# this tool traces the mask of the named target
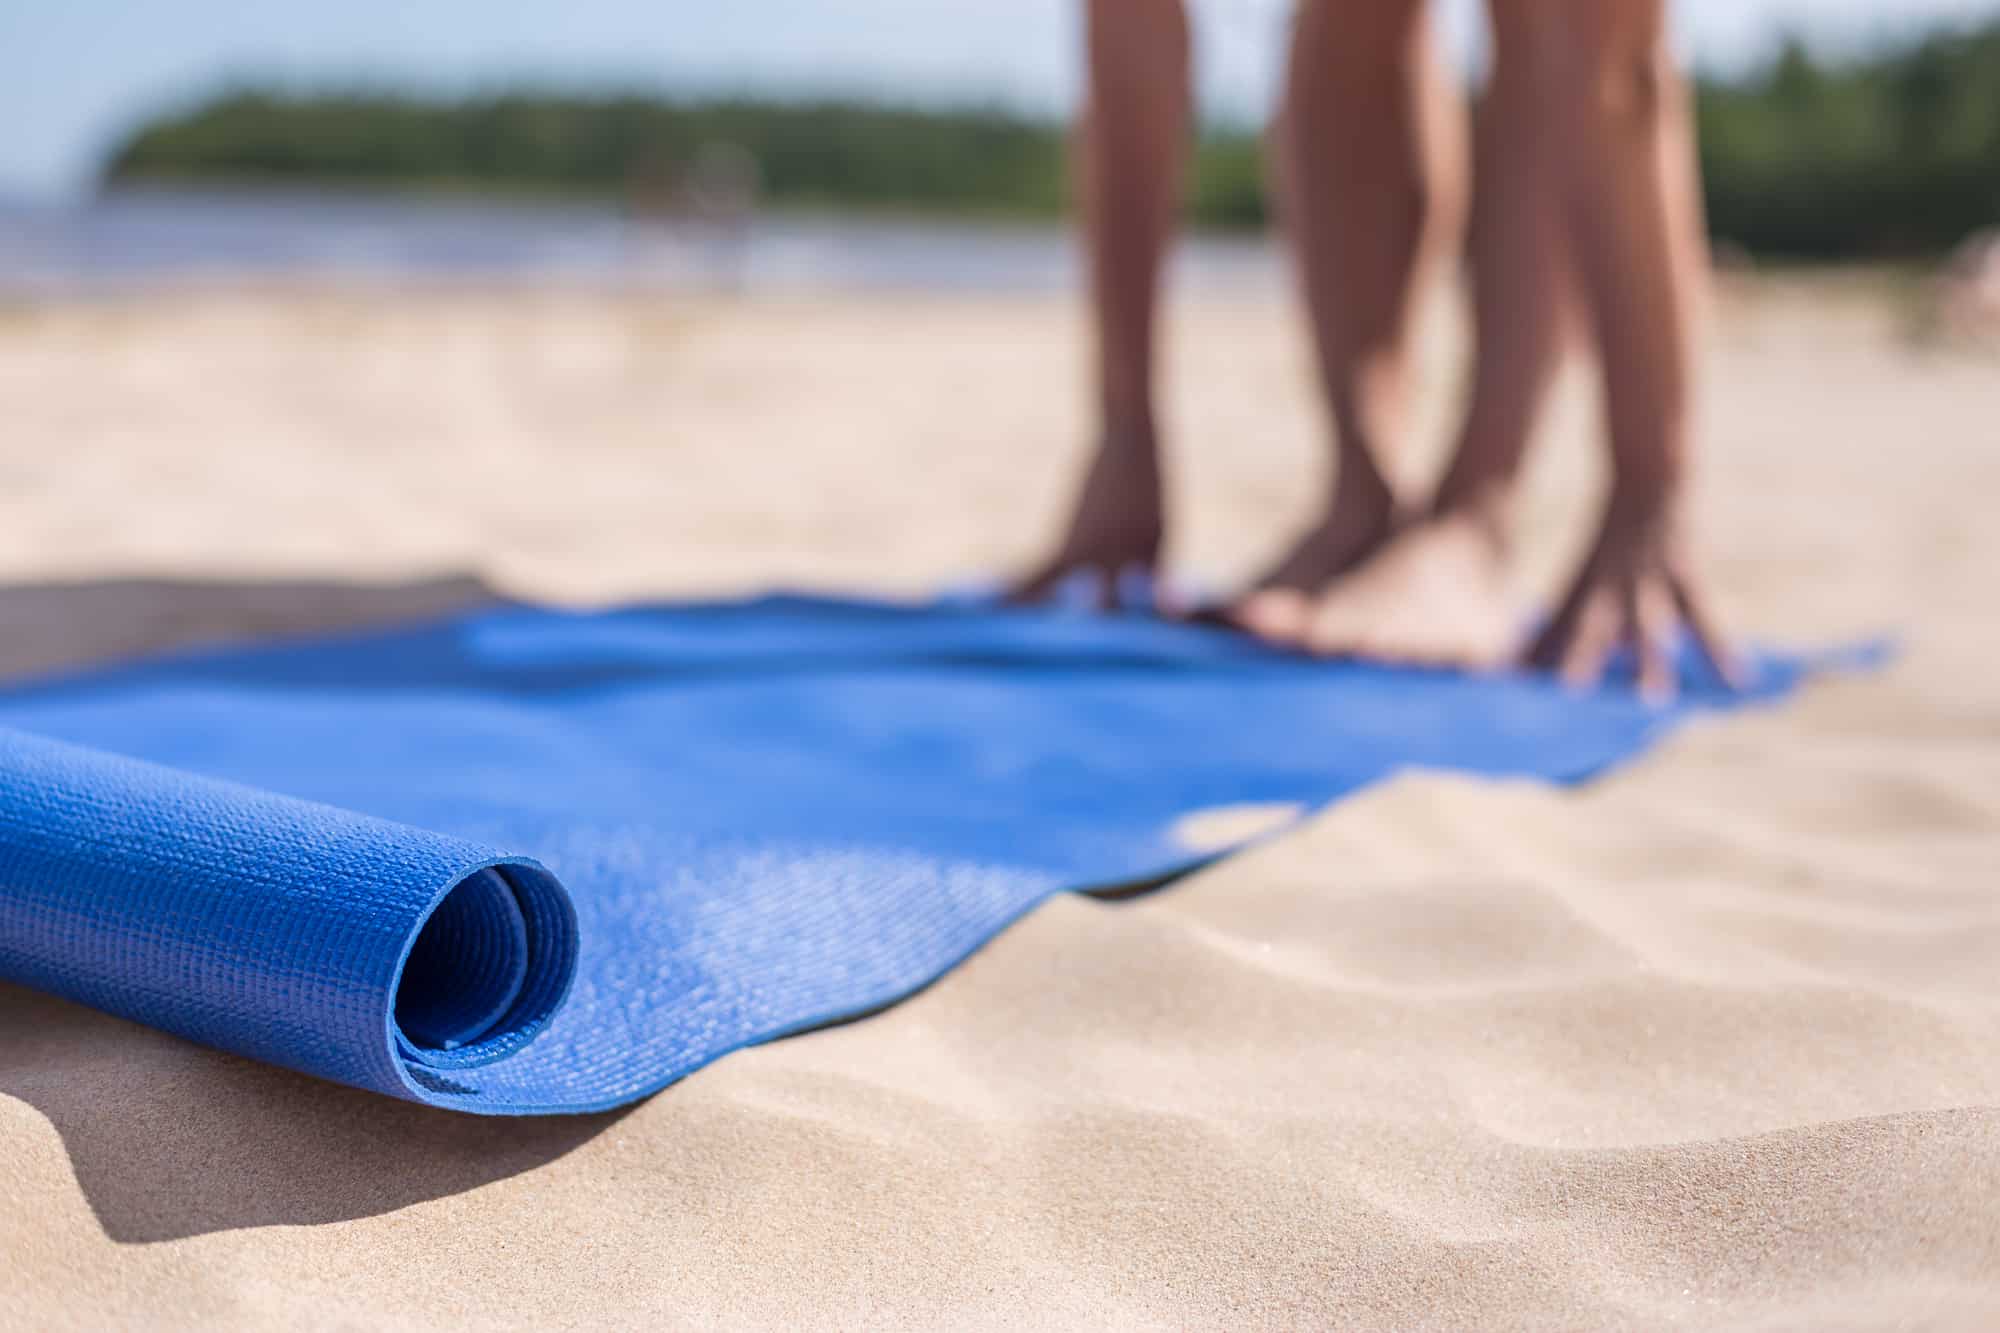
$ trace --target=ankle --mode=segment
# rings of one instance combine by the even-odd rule
[[[1633,526],[1648,525],[1670,528],[1683,513],[1686,487],[1679,470],[1674,468],[1641,470],[1622,466],[1615,473],[1606,497],[1605,508],[1607,521]]]
[[[1359,452],[1341,456],[1327,504],[1327,512],[1348,524],[1358,526],[1387,526],[1397,515],[1398,503],[1394,489],[1370,457]]]
[[[1427,515],[1430,522],[1462,524],[1478,534],[1499,553],[1511,549],[1515,489],[1511,478],[1472,479],[1448,476],[1432,498]]]
[[[1158,434],[1150,417],[1135,418],[1106,418],[1098,439],[1097,451],[1100,458],[1128,470],[1144,470],[1157,472],[1159,464]]]

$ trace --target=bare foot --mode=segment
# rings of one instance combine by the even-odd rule
[[[1316,595],[1327,585],[1350,571],[1383,546],[1396,528],[1394,496],[1378,475],[1341,483],[1329,508],[1303,535],[1287,555],[1248,592],[1216,614],[1218,620],[1273,642],[1296,645],[1304,638]]]
[[[1161,467],[1151,431],[1110,434],[1099,447],[1085,474],[1067,534],[1054,555],[1012,587],[1006,597],[1014,603],[1043,600],[1074,576],[1090,577],[1098,606],[1108,610],[1118,605],[1121,581],[1136,576],[1152,583],[1164,546],[1165,522]]]
[[[1654,487],[1635,495],[1613,492],[1593,547],[1552,619],[1527,654],[1529,665],[1558,672],[1572,685],[1591,686],[1602,678],[1613,655],[1622,650],[1632,657],[1641,694],[1658,702],[1671,698],[1679,686],[1675,642],[1684,627],[1710,674],[1728,688],[1740,688],[1744,673],[1708,608],[1705,588],[1695,573],[1678,496],[1670,488]]]
[[[1375,554],[1350,573],[1332,582],[1313,603],[1302,637],[1303,646],[1315,653],[1358,656],[1409,664],[1491,670],[1505,663],[1514,652],[1519,632],[1518,614],[1509,586],[1504,525],[1492,509],[1469,507],[1433,513],[1405,525]]]

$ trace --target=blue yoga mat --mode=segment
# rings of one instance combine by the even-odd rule
[[[1577,695],[1543,678],[1408,671],[1282,656],[1222,631],[1128,616],[778,597],[743,603],[642,608],[591,614],[508,608],[390,632],[177,656],[0,691],[0,976],[258,1059],[412,1100],[486,1114],[583,1113],[640,1098],[734,1049],[885,1006],[932,981],[1052,892],[1155,881],[1202,861],[1173,832],[1188,813],[1239,803],[1321,804],[1404,767],[1577,781],[1626,758],[1696,713],[1784,696],[1811,663],[1764,655],[1745,695],[1696,690],[1668,709],[1646,705],[1625,684]]]

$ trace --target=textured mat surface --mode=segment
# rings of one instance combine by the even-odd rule
[[[1620,685],[1578,696],[1533,677],[1472,677],[1287,659],[1220,632],[1141,619],[784,598],[586,614],[508,609],[390,633],[185,655],[0,692],[0,975],[245,1055],[403,1097],[490,1115],[590,1111],[645,1095],[735,1048],[883,1006],[930,982],[1049,893],[1159,879],[1203,859],[1174,832],[1188,814],[1244,803],[1321,804],[1405,766],[1575,782],[1633,754],[1695,712],[1782,697],[1808,664],[1766,656],[1746,696],[1693,693],[1668,710],[1646,706]]]

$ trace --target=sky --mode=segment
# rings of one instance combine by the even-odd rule
[[[236,80],[412,85],[449,91],[525,82],[584,87],[611,84],[691,91],[744,88],[782,93],[855,92],[913,101],[998,102],[1034,110],[1060,110],[1076,97],[1078,0],[542,0],[343,0],[313,5],[284,0],[0,0],[0,190],[0,195],[55,196],[86,188],[108,146],[140,119]],[[1796,31],[1831,46],[1853,46],[1920,23],[2000,15],[2000,0],[1678,0],[1677,39],[1684,54],[1710,65],[1734,66],[1756,59],[1782,31]],[[1240,120],[1259,116],[1271,97],[1288,0],[1194,0],[1201,95],[1207,112]],[[1438,0],[1460,51],[1477,48],[1478,0]]]

